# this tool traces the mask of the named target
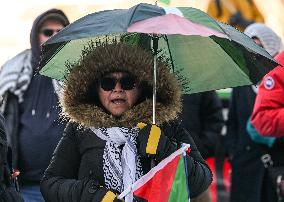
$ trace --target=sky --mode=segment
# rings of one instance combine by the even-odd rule
[[[156,0],[142,0],[144,1],[133,0],[56,0],[40,1],[38,0],[10,0],[1,2],[0,15],[0,25],[1,29],[0,36],[0,66],[2,66],[6,60],[11,58],[21,51],[30,47],[29,38],[30,30],[34,19],[40,14],[46,10],[52,8],[58,8],[63,10],[67,15],[71,22],[87,14],[102,10],[118,8],[128,8],[140,2],[150,3],[154,4]],[[284,9],[282,0],[254,0],[265,17],[266,23],[280,35],[284,40],[284,33],[283,29],[284,25]],[[171,0],[170,7],[179,6],[189,6],[196,7],[203,10],[206,10],[208,0]],[[167,6],[167,5],[160,3],[157,4],[161,6]]]

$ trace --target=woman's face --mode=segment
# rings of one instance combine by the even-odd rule
[[[137,86],[136,80],[127,73],[121,72],[117,72],[108,74],[101,79],[99,83],[99,89],[98,93],[99,95],[99,99],[104,108],[108,111],[114,116],[119,117],[125,112],[133,107],[136,103],[140,95],[140,91]]]

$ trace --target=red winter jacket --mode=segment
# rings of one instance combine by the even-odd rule
[[[282,52],[275,56],[275,59],[283,66],[279,66],[274,69],[265,76],[260,84],[254,107],[252,117],[252,123],[256,129],[261,135],[265,136],[284,137],[284,50]]]

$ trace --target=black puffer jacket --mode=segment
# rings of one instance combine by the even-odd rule
[[[124,45],[117,45],[98,46],[86,54],[80,62],[74,66],[66,81],[61,102],[63,108],[63,112],[73,123],[69,123],[65,131],[64,135],[55,151],[54,155],[41,183],[41,190],[46,201],[54,202],[91,201],[100,201],[105,193],[105,174],[103,168],[103,155],[106,142],[98,137],[88,128],[92,127],[99,128],[118,127],[133,128],[140,122],[151,123],[152,119],[152,104],[151,97],[147,97],[147,92],[141,92],[145,94],[145,100],[143,100],[124,113],[121,117],[117,118],[106,112],[98,103],[94,101],[94,93],[92,84],[103,75],[109,72],[130,72],[137,78],[138,82],[150,87],[150,92],[148,92],[151,96],[152,76],[152,70],[153,59],[152,54],[134,46]],[[175,78],[169,71],[165,63],[159,60],[158,65],[157,103],[156,107],[157,113],[157,122],[164,134],[168,137],[171,147],[165,147],[164,152],[164,158],[168,156],[175,150],[177,150],[181,142],[191,144],[191,153],[187,156],[188,160],[190,191],[191,197],[195,197],[208,188],[212,180],[212,174],[197,149],[194,142],[189,134],[181,127],[176,122],[177,116],[181,109],[181,95],[179,86]],[[143,172],[145,173],[150,170],[151,158],[145,158],[141,160]]]
[[[22,202],[24,201],[22,197],[18,191],[16,191],[16,189],[12,180],[10,177],[11,173],[11,171],[8,158],[8,150],[6,138],[6,134],[4,124],[4,118],[0,112],[0,201],[3,202]]]
[[[215,91],[207,91],[209,92],[198,93],[190,95],[184,95],[183,98],[182,124],[190,133],[197,146],[197,147],[201,154],[204,159],[211,157],[215,157],[216,149],[221,138],[221,131],[224,124],[224,119],[222,113],[222,104],[220,99]]]
[[[80,201],[84,202],[91,201],[101,201],[103,190],[97,189],[97,185],[104,186],[103,157],[105,141],[99,138],[90,130],[77,130],[78,124],[69,124],[65,131],[64,136],[56,150],[53,158],[48,168],[42,181],[41,188],[43,195],[46,201],[54,202],[61,201],[75,202]],[[189,184],[191,197],[194,197],[205,190],[211,181],[212,176],[205,164],[192,139],[186,131],[177,124],[167,124],[161,127],[162,131],[171,139],[171,141],[180,143],[182,142],[191,144],[191,151],[188,157],[188,169],[192,172],[189,172]],[[144,173],[149,172],[151,159],[149,158],[145,158],[141,160]],[[176,136],[173,134],[179,134]]]

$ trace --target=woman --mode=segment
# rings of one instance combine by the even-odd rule
[[[212,180],[212,174],[202,158],[189,134],[174,121],[181,110],[180,93],[179,86],[174,76],[170,74],[167,64],[161,61],[158,62],[157,107],[157,125],[156,129],[161,131],[159,141],[155,144],[148,135],[152,125],[148,125],[141,130],[136,126],[138,122],[152,123],[152,103],[151,99],[153,55],[139,47],[120,43],[109,44],[105,43],[96,47],[92,46],[85,50],[80,61],[74,65],[66,81],[61,102],[64,115],[70,119],[63,137],[55,151],[54,156],[47,170],[41,183],[41,190],[46,201],[110,201],[117,200],[115,194],[120,193],[127,187],[151,169],[151,159],[158,163],[179,148],[182,143],[190,143],[191,151],[188,156],[189,182],[191,198],[196,196],[207,189]],[[149,150],[149,146],[155,149]]]

